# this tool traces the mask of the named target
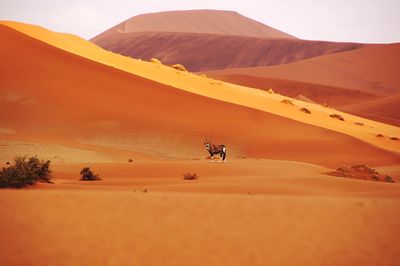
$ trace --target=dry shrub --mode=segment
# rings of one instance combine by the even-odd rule
[[[270,88],[266,91],[269,92],[267,93],[274,94],[274,92],[272,88]]]
[[[376,135],[376,137],[383,138],[384,136],[384,135],[379,133],[379,134]]]
[[[355,125],[362,126],[364,126],[364,124],[360,122],[355,122]]]
[[[331,114],[330,117],[343,121],[345,121],[345,120],[341,115],[337,114]]]
[[[291,105],[294,105],[292,101],[288,99],[285,99],[280,102]]]
[[[185,66],[181,64],[176,64],[171,67],[173,68],[180,71],[187,72],[189,71],[185,68]]]
[[[307,114],[311,114],[311,111],[309,109],[305,108],[302,108],[299,110]]]
[[[389,139],[397,141],[400,139],[396,137],[392,137]]]
[[[193,173],[195,174],[188,173],[184,173],[186,174],[183,174],[183,179],[186,180],[197,180],[199,177],[198,178],[197,174]]]
[[[339,168],[332,172],[328,172],[327,174],[329,175],[348,178],[377,181],[394,183],[395,182],[391,177],[387,175],[383,175],[379,173],[374,169],[367,166],[363,164],[359,164],[361,165],[356,165],[349,167],[344,166]]]
[[[81,181],[96,181],[101,180],[101,179],[98,174],[94,174],[90,169],[89,167],[86,167],[82,169],[80,173],[81,175]]]
[[[134,161],[130,158],[128,161],[130,163]]]
[[[6,188],[7,187],[16,188],[20,188],[24,187],[28,185],[33,185],[37,182],[41,182],[52,183],[51,178],[50,161],[48,160],[46,161],[40,160],[36,157],[14,157],[14,164],[2,169],[0,172],[0,187]]]

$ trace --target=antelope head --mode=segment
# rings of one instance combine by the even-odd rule
[[[211,148],[211,136],[208,140],[207,135],[205,135],[204,144],[204,145],[207,151],[208,149],[208,152]]]

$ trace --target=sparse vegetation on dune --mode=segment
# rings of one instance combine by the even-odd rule
[[[184,175],[183,173],[183,179],[186,180],[196,180],[200,177],[198,175],[194,173],[194,174],[189,173],[185,173]]]
[[[280,102],[291,105],[295,105],[294,104],[291,100],[287,99],[285,99]]]
[[[29,185],[33,185],[38,182],[52,183],[51,180],[50,160],[46,161],[40,160],[36,157],[16,157],[14,160],[14,164],[2,169],[0,173],[0,187],[5,188],[20,188],[25,187]]]
[[[311,111],[309,109],[305,108],[302,108],[299,110],[307,114],[311,114]]]
[[[337,114],[331,114],[330,117],[333,118],[337,119],[341,121],[345,121],[345,120],[341,115]]]
[[[386,182],[395,183],[395,182],[390,176],[381,174],[379,173],[374,169],[362,164],[358,165],[354,165],[350,167],[340,167],[334,171],[333,172],[329,172],[326,174],[339,177],[353,178],[356,179],[368,180]]]
[[[94,174],[92,171],[89,167],[86,167],[82,169],[80,173],[81,177],[80,180],[83,181],[97,181],[101,180],[101,179],[98,174]]]

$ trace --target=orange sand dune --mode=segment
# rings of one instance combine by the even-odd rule
[[[313,101],[321,104],[326,103],[335,107],[351,105],[378,98],[380,97],[377,95],[356,90],[342,88],[331,86],[309,83],[283,79],[259,77],[253,76],[236,74],[228,75],[212,75],[212,77],[228,82],[238,84],[245,86],[267,90],[271,88],[276,92],[294,98],[299,95],[303,95],[309,98]]]
[[[339,43],[315,41],[309,41],[293,39],[275,39],[255,37],[211,34],[197,33],[163,32],[136,32],[128,33],[117,31],[112,34],[102,34],[92,40],[96,44],[105,49],[122,55],[149,60],[154,57],[159,59],[166,64],[173,64],[180,63],[184,65],[191,71],[201,71],[230,68],[249,67],[275,65],[283,64],[304,59],[322,55],[357,49],[364,46],[362,44],[348,43]]]
[[[260,37],[271,38],[277,38],[294,39],[295,37],[241,15],[239,13],[231,11],[207,10],[188,10],[184,11],[174,11],[144,14],[133,17],[106,31],[93,39],[94,40],[100,37],[111,35],[115,33],[150,32],[180,32],[203,33]]]
[[[400,249],[396,243],[399,233],[399,185],[331,177],[323,174],[328,168],[303,162],[335,167],[344,164],[364,163],[380,167],[379,172],[391,174],[399,182],[399,142],[374,137],[377,131],[387,135],[400,135],[399,128],[349,115],[335,110],[291,99],[296,106],[281,103],[283,96],[181,72],[162,65],[127,58],[107,52],[86,41],[70,35],[54,33],[31,25],[4,22],[0,30],[0,166],[4,167],[7,156],[23,151],[53,160],[55,184],[40,184],[25,190],[1,190],[0,265],[238,265],[397,265]],[[210,163],[206,162],[202,139],[204,133],[213,133],[216,141],[225,143],[228,148],[228,163]],[[80,168],[89,166],[104,179],[95,183],[78,181]],[[197,173],[201,178],[194,181],[182,181],[183,172]],[[345,122],[328,117],[333,112],[345,115]],[[311,110],[312,114],[301,113],[298,109],[304,106]],[[365,122],[363,127],[354,125],[355,121]],[[283,159],[278,161],[259,158]]]
[[[399,73],[400,65],[400,44],[389,44],[385,45],[373,45],[350,51],[317,57],[296,62],[284,65],[265,67],[223,70],[214,72],[213,75],[229,75],[236,74],[260,77],[277,78],[339,87],[358,90],[375,94],[388,95],[398,93],[400,86],[400,77]]]
[[[400,94],[395,95],[373,100],[367,102],[354,105],[347,107],[342,108],[344,111],[371,119],[398,126],[400,126],[400,110],[399,106],[400,100]]]
[[[400,152],[400,143],[385,139],[376,138],[377,133],[387,136],[400,136],[400,129],[395,127],[343,113],[339,111],[300,101],[294,100],[295,106],[282,104],[283,96],[241,86],[227,83],[189,73],[179,71],[161,64],[136,60],[108,52],[89,42],[72,35],[55,33],[36,26],[13,22],[2,22],[2,24],[12,28],[34,38],[63,50],[102,64],[107,66],[140,76],[175,88],[180,90],[226,102],[231,103],[298,121],[302,123],[308,124],[342,133],[389,151]],[[329,117],[333,112],[344,117],[345,121],[335,120]],[[306,108],[312,111],[312,115],[306,115],[298,110],[301,108]],[[354,123],[362,123],[366,126],[360,127]]]
[[[230,148],[229,152],[231,156],[243,155],[257,157],[296,160],[335,166],[345,163],[354,163],[363,162],[375,165],[384,165],[397,164],[400,160],[398,156],[377,148],[345,135],[264,112],[204,97],[173,88],[96,63],[60,50],[35,40],[3,26],[1,32],[3,40],[1,54],[4,64],[0,64],[2,90],[1,105],[1,127],[10,128],[15,131],[14,135],[47,141],[55,141],[85,143],[104,146],[166,158],[204,158],[205,152],[202,147],[203,133],[213,133],[216,141],[223,141]],[[337,150],[338,143],[343,146]]]

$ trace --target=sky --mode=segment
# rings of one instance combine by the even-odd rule
[[[54,31],[74,34],[84,38],[89,39],[133,16],[145,13],[176,10],[205,9],[231,10],[302,39],[315,40],[359,42],[368,43],[385,43],[400,42],[400,0],[238,0],[171,0],[165,1],[155,0],[5,0],[0,0],[0,20],[12,20],[39,25]]]

